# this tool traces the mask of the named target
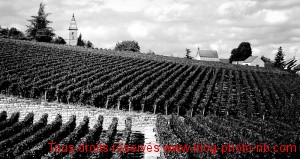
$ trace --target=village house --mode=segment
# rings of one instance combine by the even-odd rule
[[[220,61],[218,57],[218,54],[216,50],[200,50],[199,46],[198,49],[195,59],[197,60],[210,61],[215,61],[219,62]]]
[[[232,61],[232,64],[240,65],[255,66],[261,67],[265,67],[265,65],[264,61],[260,60],[262,59],[257,56],[251,56],[246,59],[247,60],[241,61]]]
[[[242,65],[244,61],[232,61],[232,64],[241,65]]]
[[[264,67],[265,64],[264,61],[262,61],[260,57],[256,56],[252,56],[248,57],[245,61],[243,61],[242,65],[254,66],[263,67]]]

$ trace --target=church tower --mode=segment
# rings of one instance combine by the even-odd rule
[[[68,31],[69,29],[69,45],[76,45],[77,43],[77,38],[78,40],[77,33],[77,29],[78,31],[74,15],[74,12],[71,20],[70,25]]]

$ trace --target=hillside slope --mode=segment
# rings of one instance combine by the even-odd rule
[[[278,71],[272,71],[260,68],[231,65],[213,62],[206,62],[159,56],[147,55],[139,53],[119,53],[48,44],[4,39],[0,39],[0,89],[1,93],[33,98],[43,97],[49,101],[56,101],[64,103],[74,103],[84,105],[92,105],[96,107],[110,108],[167,114],[175,113],[179,115],[202,114],[230,115],[240,117],[276,118],[288,122],[294,122],[299,120],[300,78],[297,76]]]

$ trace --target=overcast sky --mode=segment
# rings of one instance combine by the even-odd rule
[[[74,13],[78,28],[78,32],[82,33],[83,39],[91,41],[96,47],[103,48],[114,48],[117,41],[128,40],[134,40],[139,43],[142,52],[146,52],[150,49],[157,54],[166,55],[171,55],[181,57],[185,56],[185,49],[188,48],[192,51],[192,56],[195,56],[198,46],[202,49],[213,49],[217,50],[220,58],[229,58],[231,50],[237,47],[243,41],[250,42],[252,47],[253,55],[265,56],[273,59],[277,50],[281,45],[287,58],[294,56],[300,58],[300,0],[284,0],[280,1],[276,0],[86,0],[82,1],[68,0],[0,0],[0,25],[7,27],[15,27],[23,31],[27,30],[25,25],[29,25],[28,19],[33,15],[37,15],[39,5],[40,1],[46,4],[45,11],[52,14],[47,18],[53,22],[50,26],[54,29],[56,34],[66,39],[68,38],[68,29],[73,11]]]

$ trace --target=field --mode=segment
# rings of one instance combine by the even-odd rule
[[[152,121],[146,130],[155,129],[157,144],[182,144],[191,145],[196,142],[200,142],[221,145],[225,143],[246,143],[253,145],[261,143],[276,144],[296,144],[299,152],[300,90],[300,76],[277,70],[269,70],[261,68],[242,66],[237,66],[215,62],[207,62],[138,53],[106,51],[74,47],[5,39],[0,39],[0,90],[6,100],[8,95],[18,99],[23,99],[43,101],[38,104],[27,104],[22,100],[20,104],[3,103],[1,109],[6,111],[1,113],[2,122],[6,126],[1,128],[0,133],[10,131],[15,127],[20,129],[7,137],[3,136],[0,145],[13,138],[14,143],[13,147],[5,147],[6,152],[2,149],[0,155],[13,158],[17,156],[28,158],[35,156],[54,157],[55,153],[47,154],[48,148],[47,142],[52,139],[60,142],[87,143],[98,141],[109,145],[121,139],[125,143],[147,143],[146,134],[143,129],[147,124],[148,117]],[[249,158],[297,158],[299,153],[223,153],[219,150],[216,154],[187,152],[183,153],[174,153],[160,152],[160,157],[171,158]],[[99,153],[95,154],[74,152],[70,154],[63,154],[72,158],[89,157],[103,155],[108,158],[125,156],[128,154],[108,153]],[[16,139],[23,131],[30,132],[29,128],[24,128],[24,123],[34,125],[40,123],[41,127],[36,128],[37,132],[31,136],[28,134]],[[130,138],[132,133],[142,138],[133,142]],[[45,113],[49,114],[50,124],[47,125]],[[78,132],[82,133],[75,138],[69,137]],[[42,137],[35,139],[37,133],[42,133]],[[18,121],[18,115],[18,111],[22,115]],[[5,113],[12,115],[9,119]]]
[[[177,60],[159,60],[159,56],[150,56],[146,59],[143,54],[115,53],[102,51],[82,49],[71,47],[1,39],[0,44],[1,55],[0,66],[0,89],[2,93],[25,97],[38,98],[42,97],[49,101],[57,101],[63,103],[71,103],[83,105],[90,105],[103,108],[114,108],[120,110],[138,111],[164,114],[168,115],[174,113],[178,115],[194,115],[201,114],[230,115],[240,117],[277,118],[292,123],[299,112],[298,108],[300,96],[299,76],[277,71],[271,71],[257,68],[241,67],[235,68],[231,65],[224,65],[214,62],[206,63],[188,62],[196,60]]]

